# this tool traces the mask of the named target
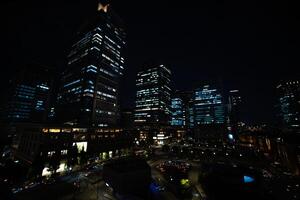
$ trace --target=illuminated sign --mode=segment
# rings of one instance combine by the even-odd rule
[[[59,129],[49,129],[49,132],[54,133],[58,133],[62,131]]]
[[[106,13],[108,9],[109,5],[109,4],[104,5],[100,3],[98,5],[98,9],[96,10],[101,11],[102,10]]]
[[[75,132],[87,132],[87,129],[85,128],[73,128],[72,131]]]
[[[62,129],[62,132],[71,133],[73,131],[70,129]]]

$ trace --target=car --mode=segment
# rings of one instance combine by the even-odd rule
[[[12,190],[11,190],[13,194],[15,194],[24,190],[23,189],[22,187],[15,187],[17,188],[12,188]]]
[[[50,179],[46,179],[44,183],[50,185],[50,184],[54,184],[56,181],[56,179],[52,178],[48,178]]]
[[[87,172],[86,173],[85,171],[84,176],[87,177],[91,175],[91,172],[89,171]]]
[[[163,191],[165,191],[165,187],[161,186],[160,187],[159,185],[158,190],[162,192]]]
[[[76,188],[80,188],[80,182],[81,181],[77,180],[76,181],[75,180],[73,184]]]
[[[153,180],[152,181],[152,182],[150,186],[151,190],[154,192],[160,192],[165,191],[165,187],[161,186],[157,181]]]
[[[37,182],[32,182],[30,183],[26,186],[24,187],[28,187],[26,189],[34,188],[35,187],[39,185],[39,183]]]

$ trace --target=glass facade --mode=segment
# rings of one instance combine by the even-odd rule
[[[193,126],[193,91],[176,91],[172,99],[171,110],[172,108],[172,118],[177,119],[181,127],[182,126],[183,126],[187,128],[192,128]],[[176,107],[181,111],[176,112]],[[177,122],[173,121],[173,125],[177,124],[175,123]],[[175,99],[180,99],[178,102],[178,100]],[[180,100],[182,101],[180,102],[179,102]],[[172,125],[172,120],[171,123]],[[181,113],[182,111],[182,115]],[[182,121],[183,119],[183,123]]]
[[[229,93],[228,104],[228,108],[229,120],[232,125],[237,125],[238,122],[240,122],[240,108],[242,101],[239,90],[230,90]]]
[[[45,69],[41,66],[34,64],[30,64],[22,70],[16,74],[16,80],[12,80],[11,92],[10,97],[8,103],[6,118],[10,121],[21,122],[46,122],[49,110],[49,105],[51,90],[52,81],[50,80],[51,76],[48,69]]]
[[[171,71],[167,67],[163,65],[158,65],[158,66],[142,71],[137,74],[136,87],[137,87],[136,100],[135,112],[134,117],[134,121],[136,125],[146,126],[157,125],[168,125],[170,121],[170,113],[171,115],[170,106],[171,101],[170,92],[171,94],[170,83]]]
[[[79,38],[72,47],[68,59],[68,66],[62,77],[62,83],[58,97],[58,107],[57,111],[61,122],[67,123],[101,127],[113,126],[117,125],[120,116],[119,95],[119,89],[120,79],[123,74],[124,66],[124,59],[123,54],[125,43],[125,34],[122,23],[114,13],[108,6],[103,6],[97,11],[95,19],[90,20],[90,23],[79,36]]]
[[[198,125],[209,124],[220,124],[224,123],[225,119],[224,107],[223,103],[222,96],[218,90],[214,88],[209,85],[206,85],[201,88],[196,89],[194,93],[193,106],[194,104],[192,113],[194,126]]]
[[[171,112],[172,110],[171,117],[171,125],[174,126],[185,126],[185,114],[184,103],[182,99],[177,97],[176,98],[172,98],[171,103]]]
[[[283,124],[288,127],[293,128],[299,128],[300,126],[300,81],[289,81],[281,84],[277,86],[277,88],[279,96],[279,115]]]

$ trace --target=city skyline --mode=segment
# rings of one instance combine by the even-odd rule
[[[244,108],[249,122],[271,122],[274,117],[275,92],[275,86],[281,79],[297,77],[296,68],[298,62],[295,55],[297,51],[296,46],[299,40],[295,37],[297,32],[292,25],[297,18],[293,12],[288,13],[287,4],[280,6],[273,2],[272,4],[254,2],[253,4],[239,3],[231,7],[231,3],[204,3],[200,6],[193,3],[176,3],[152,1],[140,3],[125,3],[115,1],[111,4],[121,16],[128,28],[128,59],[125,70],[123,93],[129,94],[121,100],[123,107],[134,107],[135,85],[135,77],[143,63],[150,59],[161,60],[171,68],[176,89],[195,89],[204,79],[223,80],[226,90],[239,89],[244,99]],[[3,46],[8,50],[3,53],[5,65],[11,66],[1,77],[4,84],[8,81],[6,77],[12,77],[15,69],[19,69],[27,61],[31,59],[61,70],[65,67],[65,58],[69,50],[79,26],[91,12],[95,10],[96,1],[68,4],[60,2],[43,3],[31,2],[25,4],[17,1],[3,3],[7,11],[2,19],[10,19],[3,22],[6,31],[2,33],[6,39]],[[17,56],[21,59],[15,60],[13,56]],[[154,10],[156,15],[150,15]],[[40,42],[45,37],[47,41]],[[258,38],[259,42],[252,42]]]
[[[294,200],[299,198],[300,172],[300,75],[295,68],[300,63],[297,58],[298,31],[294,28],[297,21],[288,4],[277,4],[273,2],[212,2],[155,1],[129,2],[110,0],[83,0],[70,3],[59,1],[41,2],[37,1],[23,2],[13,0],[3,3],[5,12],[1,12],[0,22],[3,26],[1,31],[3,64],[0,79],[0,89],[2,93],[0,100],[0,195],[2,199],[12,200],[23,199],[65,200],[84,199],[205,200],[234,199]]]

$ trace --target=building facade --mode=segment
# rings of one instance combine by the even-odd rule
[[[121,123],[120,123],[122,128],[131,129],[135,128],[134,127],[134,114],[132,109],[123,109],[121,113]]]
[[[279,106],[278,112],[282,125],[288,128],[300,128],[300,81],[289,81],[281,83],[277,86],[278,100],[278,108]]]
[[[60,126],[52,126],[41,124],[17,123],[14,130],[16,136],[13,142],[12,146],[15,152],[15,158],[30,166],[34,165],[41,160],[43,160],[42,167],[49,168],[51,157],[55,154],[59,154],[59,163],[66,167],[68,165],[68,157],[72,156],[74,147],[78,153],[77,156],[82,152],[86,153],[87,158],[105,160],[114,157],[118,157],[124,155],[128,155],[128,150],[133,142],[132,135],[122,129],[116,128],[95,128]],[[42,174],[42,171],[38,172]]]
[[[228,102],[228,118],[230,127],[234,130],[232,131],[237,131],[237,128],[238,126],[241,121],[241,110],[242,98],[241,98],[239,90],[231,90],[229,91]]]
[[[196,89],[194,93],[193,104],[193,117],[194,127],[199,125],[214,124],[223,124],[225,121],[225,116],[223,100],[221,93],[215,88],[209,85],[204,85],[203,87]]]
[[[171,126],[175,126],[180,127],[185,126],[185,114],[184,103],[182,99],[178,97],[175,97],[171,99]]]
[[[67,124],[74,125],[101,127],[117,126],[120,116],[119,93],[120,79],[123,75],[124,63],[124,58],[123,54],[125,45],[125,35],[123,23],[110,7],[109,4],[103,4],[99,3],[98,10],[93,19],[90,20],[87,26],[83,27],[76,42],[74,43],[68,56],[68,65],[66,71],[63,73],[61,86],[59,90],[57,114],[60,122]]]
[[[229,111],[230,121],[235,122],[241,121],[240,120],[240,109],[242,101],[239,90],[230,90],[229,93],[228,101],[229,109],[228,109]]]
[[[49,111],[50,113],[49,107],[51,98],[52,84],[53,86],[52,75],[52,70],[38,64],[27,64],[21,71],[16,73],[15,79],[11,81],[11,87],[6,109],[5,110],[5,119],[10,122],[45,122],[47,119]]]
[[[171,75],[171,71],[164,65],[159,65],[155,66],[152,66],[149,68],[139,72],[137,75],[136,84],[137,89],[136,98],[136,103],[134,115],[134,122],[136,126],[143,127],[151,128],[169,125],[170,121],[170,116],[171,112],[170,110],[171,96],[170,81]]]
[[[182,101],[183,112],[183,116],[184,122],[183,121],[184,127],[185,128],[192,128],[193,126],[193,91],[176,91],[175,93],[175,97],[177,97],[181,99]]]

